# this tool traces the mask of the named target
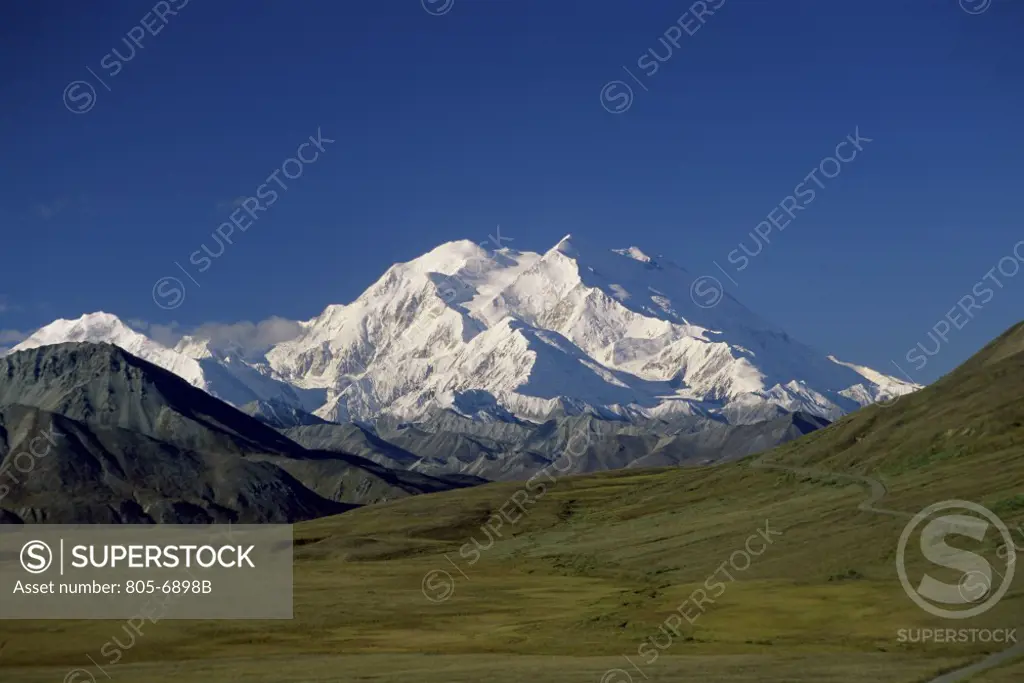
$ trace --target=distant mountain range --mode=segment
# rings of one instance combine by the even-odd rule
[[[724,292],[712,308],[690,296],[696,280],[688,271],[661,257],[650,257],[637,248],[600,251],[567,236],[543,255],[504,248],[489,252],[468,241],[447,243],[408,263],[396,264],[352,303],[328,306],[317,318],[296,324],[297,335],[256,353],[224,345],[202,335],[186,336],[170,349],[111,314],[95,313],[50,323],[14,348],[14,352],[69,342],[106,342],[178,375],[192,385],[279,427],[311,427],[319,422],[398,423],[429,422],[449,412],[479,423],[543,423],[550,419],[588,415],[605,420],[706,420],[729,425],[762,423],[800,413],[831,421],[862,406],[917,390],[918,386],[817,352],[760,318]]]
[[[702,464],[733,459],[783,443],[828,424],[821,418],[795,413],[751,425],[729,425],[702,417],[607,419],[589,414],[563,416],[538,424],[517,420],[476,420],[444,408],[416,424],[383,419],[375,426],[330,423],[274,401],[249,403],[240,411],[179,377],[110,343],[70,342],[19,351],[0,359],[0,473],[0,523],[135,523],[290,522],[339,513],[361,505],[480,484],[488,480],[525,479],[556,461],[559,475],[635,466]]]
[[[721,463],[764,451],[829,425],[825,419],[799,412],[752,424],[728,425],[701,418],[611,420],[584,414],[550,419],[542,424],[474,420],[450,411],[441,411],[417,423],[378,424],[375,431],[355,424],[320,424],[285,428],[282,433],[308,448],[357,454],[389,467],[404,468],[437,476],[463,474],[495,481],[527,479],[541,470],[560,475],[582,474],[612,469]]]

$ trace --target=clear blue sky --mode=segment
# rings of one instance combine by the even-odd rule
[[[419,0],[254,2],[193,0],[161,23],[150,13],[156,2],[22,2],[7,5],[1,31],[0,216],[5,254],[0,272],[0,330],[30,330],[53,319],[101,310],[156,323],[257,320],[273,315],[306,319],[330,303],[347,303],[390,265],[457,238],[485,241],[498,223],[515,248],[544,251],[567,232],[610,247],[635,245],[721,279],[735,297],[820,350],[888,372],[918,341],[986,275],[1024,236],[1022,213],[1024,2],[995,0],[982,13],[968,14],[957,0],[727,0],[701,23],[689,16],[690,0],[453,0],[432,0],[427,12]],[[871,141],[817,196],[731,283],[717,269],[759,223],[856,127]],[[234,199],[251,195],[317,128],[334,141],[225,252],[204,274],[187,260],[230,213]],[[931,382],[1022,316],[1023,272],[996,291],[913,380]],[[161,310],[152,299],[153,282],[167,275],[185,280],[187,299],[175,310]],[[601,104],[604,84],[621,78],[636,94],[628,111],[612,115]],[[78,79],[97,89],[91,110],[73,114],[65,105],[65,87]],[[665,31],[680,44],[651,76],[636,63],[650,48],[665,57]],[[123,40],[145,18],[157,35],[145,34],[133,57]],[[89,104],[82,85],[68,92],[71,107]],[[202,287],[187,281],[174,262],[186,265]],[[125,57],[117,74],[110,53],[115,47]],[[620,84],[605,104],[622,105]],[[963,0],[973,10],[988,0]]]

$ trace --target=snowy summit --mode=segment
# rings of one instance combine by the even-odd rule
[[[254,358],[218,351],[202,336],[185,337],[172,349],[157,343],[108,313],[52,322],[15,347],[13,351],[69,341],[107,341],[181,376],[184,380],[238,406],[255,400],[282,402],[332,421],[368,420],[387,415],[411,421],[441,407],[488,419],[514,417],[537,422],[558,413],[659,417],[677,413],[713,415],[732,423],[752,422],[799,410],[834,419],[863,405],[913,391],[919,386],[817,352],[756,315],[727,294],[712,308],[701,308],[689,296],[694,276],[665,258],[650,256],[636,247],[602,251],[569,236],[543,254],[505,249],[490,252],[469,241],[448,242],[411,261],[394,265],[353,302],[328,306],[319,316],[298,324],[298,336],[272,346],[263,357]]]

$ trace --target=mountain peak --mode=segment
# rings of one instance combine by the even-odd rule
[[[106,342],[116,344],[122,347],[145,337],[131,329],[115,315],[100,311],[83,315],[76,319],[59,319],[39,329],[11,350],[16,351],[65,342]]]
[[[488,260],[492,256],[487,248],[468,239],[463,239],[444,243],[434,248],[425,254],[403,264],[398,264],[393,267],[403,270],[411,270],[422,273],[438,273],[451,276],[472,263]]]
[[[557,251],[569,256],[573,256],[577,253],[575,241],[576,241],[571,233],[565,235],[552,249],[552,251]]]
[[[172,350],[133,330],[109,313],[93,313],[73,321],[59,320],[38,331],[15,349],[73,341],[109,342],[180,376],[195,386],[236,405],[277,399],[328,420],[371,420],[384,416],[414,420],[436,408],[445,396],[458,396],[463,409],[489,404],[519,419],[542,420],[567,403],[596,413],[629,411],[657,416],[681,410],[716,415],[733,422],[750,422],[783,411],[806,411],[831,419],[873,401],[918,388],[867,368],[820,355],[724,294],[714,306],[701,306],[692,295],[693,279],[686,270],[635,246],[614,250],[566,235],[544,255],[461,240],[442,244],[416,259],[392,266],[351,304],[328,306],[319,317],[295,324],[294,336],[269,343],[265,356],[244,356],[220,340],[214,349],[203,336],[186,337]]]
[[[72,342],[101,343],[112,344],[129,353],[166,369],[199,388],[206,389],[202,370],[196,360],[166,347],[131,328],[115,315],[100,311],[86,314],[74,320],[59,319],[41,328],[12,349],[12,353],[42,347]]]

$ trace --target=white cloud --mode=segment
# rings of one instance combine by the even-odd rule
[[[298,322],[278,317],[273,317],[256,323],[245,321],[227,324],[221,323],[205,323],[189,333],[193,338],[209,340],[214,348],[230,349],[235,348],[245,354],[262,354],[274,345],[296,338],[302,333],[302,327]]]
[[[296,338],[303,330],[298,322],[278,317],[272,317],[258,322],[243,321],[232,323],[206,322],[194,328],[187,328],[174,321],[169,324],[152,324],[142,320],[135,319],[125,320],[126,324],[161,344],[173,348],[185,337],[201,341],[208,341],[213,349],[236,352],[246,357],[261,355],[276,344]]]
[[[175,322],[166,325],[162,324],[149,323],[140,319],[124,319],[123,322],[130,327],[138,332],[144,334],[154,341],[172,349],[189,331]]]

